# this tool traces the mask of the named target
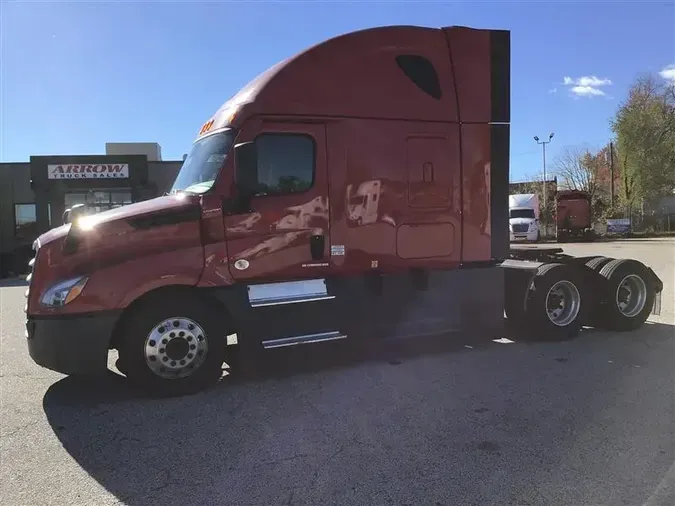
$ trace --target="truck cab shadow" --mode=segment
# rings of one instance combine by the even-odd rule
[[[243,385],[281,379],[351,368],[370,363],[386,363],[394,366],[426,356],[463,353],[508,344],[521,344],[552,343],[576,339],[598,331],[592,328],[585,328],[579,336],[572,338],[554,338],[531,332],[525,332],[509,325],[505,317],[503,331],[492,334],[488,337],[465,332],[415,338],[395,338],[376,341],[325,343],[291,347],[253,353],[247,352],[235,374],[229,376],[227,366],[220,384],[209,390],[212,394],[228,389],[232,384]],[[58,385],[55,395],[63,389],[69,390],[63,400],[80,404],[108,402],[147,398],[144,394],[134,390],[125,377],[109,370],[106,375],[96,378],[67,377],[52,386],[48,393]]]
[[[236,378],[224,378],[223,384],[196,395],[170,399],[148,399],[134,391],[123,377],[113,373],[96,381],[67,377],[52,385],[44,396],[43,407],[51,427],[66,451],[99,483],[122,502],[134,506],[154,503],[185,504],[178,499],[188,497],[193,504],[281,504],[295,493],[307,489],[331,456],[342,451],[351,455],[364,451],[363,459],[378,449],[363,450],[355,437],[369,438],[369,434],[353,435],[353,429],[358,417],[378,418],[360,403],[384,403],[376,392],[383,387],[382,396],[391,391],[379,376],[389,367],[393,368],[427,355],[447,356],[449,367],[459,364],[463,353],[480,363],[487,359],[474,353],[504,345],[488,339],[446,337],[407,340],[385,346],[340,347],[324,344],[261,357],[256,367],[248,367]],[[415,409],[415,398],[407,396],[397,401],[407,409]],[[505,368],[502,381],[518,381],[518,374]],[[361,368],[365,363],[380,363],[383,367]],[[451,422],[459,426],[449,431],[460,431],[463,420]],[[421,399],[430,392],[417,392]],[[486,393],[493,387],[486,381]],[[476,406],[465,406],[470,413]],[[411,373],[399,368],[403,376]],[[394,453],[407,451],[389,448]],[[351,401],[364,395],[363,401]]]
[[[243,385],[281,379],[351,368],[370,363],[385,363],[394,366],[426,356],[465,353],[507,344],[522,344],[553,343],[582,338],[602,331],[591,328],[584,328],[579,336],[572,338],[555,338],[513,328],[505,319],[504,330],[488,337],[473,335],[469,333],[452,333],[444,335],[348,343],[322,343],[313,345],[282,348],[268,352],[246,353],[236,374],[230,376],[226,367],[220,383],[208,391],[210,395],[226,394],[227,389],[233,385]],[[124,376],[109,370],[106,375],[96,378],[67,377],[52,385],[45,396],[45,404],[48,399],[50,404],[87,406],[91,404],[112,403],[147,398],[144,394],[133,389]]]
[[[385,363],[396,366],[404,362],[431,355],[462,353],[471,350],[496,346],[494,339],[500,337],[517,342],[537,342],[535,338],[507,328],[503,333],[486,338],[468,334],[452,334],[414,338],[390,339],[378,341],[347,343],[343,342],[327,343],[281,348],[275,350],[254,352],[246,351],[235,374],[229,375],[226,366],[221,382],[208,391],[208,395],[226,395],[227,390],[234,385],[243,385],[303,376],[334,370],[354,368],[367,363]],[[94,378],[67,377],[52,385],[45,396],[50,402],[83,405],[125,401],[144,398],[149,399],[143,393],[135,391],[124,376],[109,370],[106,375]]]

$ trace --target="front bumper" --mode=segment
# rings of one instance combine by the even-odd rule
[[[516,232],[510,231],[510,241],[524,240],[529,241],[536,241],[538,236],[538,231],[536,230],[531,232]]]
[[[29,354],[35,363],[43,367],[68,375],[89,375],[106,373],[107,367],[107,355],[114,327],[119,319],[121,311],[99,313],[88,315],[73,315],[54,317],[28,317],[26,324],[26,331]]]

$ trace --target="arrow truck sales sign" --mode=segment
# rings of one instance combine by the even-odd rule
[[[129,177],[129,164],[63,164],[51,165],[47,166],[49,179],[121,179]]]

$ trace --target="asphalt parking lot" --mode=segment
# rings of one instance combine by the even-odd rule
[[[565,252],[578,255],[603,254],[617,258],[637,258],[650,265],[665,282],[662,313],[636,332],[620,334],[589,330],[575,340],[560,342],[518,341],[506,344],[457,338],[429,354],[398,350],[382,355],[352,356],[303,352],[264,375],[253,375],[195,396],[168,400],[147,400],[129,391],[124,380],[112,377],[97,382],[76,380],[36,367],[28,356],[24,342],[22,282],[0,283],[0,504],[7,505],[260,505],[554,505],[668,505],[675,502],[675,239],[564,245]]]

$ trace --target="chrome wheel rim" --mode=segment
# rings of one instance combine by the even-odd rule
[[[624,277],[617,287],[615,299],[616,304],[621,314],[627,317],[634,317],[640,313],[644,308],[647,300],[647,291],[646,284],[642,278],[635,274],[631,274]]]
[[[164,379],[177,379],[189,376],[199,368],[205,360],[208,349],[208,342],[203,328],[191,319],[183,317],[173,317],[165,320],[156,325],[146,337],[144,350],[145,360],[150,370],[156,375]]]
[[[549,320],[555,325],[561,327],[567,326],[575,320],[579,313],[581,305],[581,299],[578,288],[570,281],[562,280],[557,282],[549,289],[546,299],[546,310]]]

